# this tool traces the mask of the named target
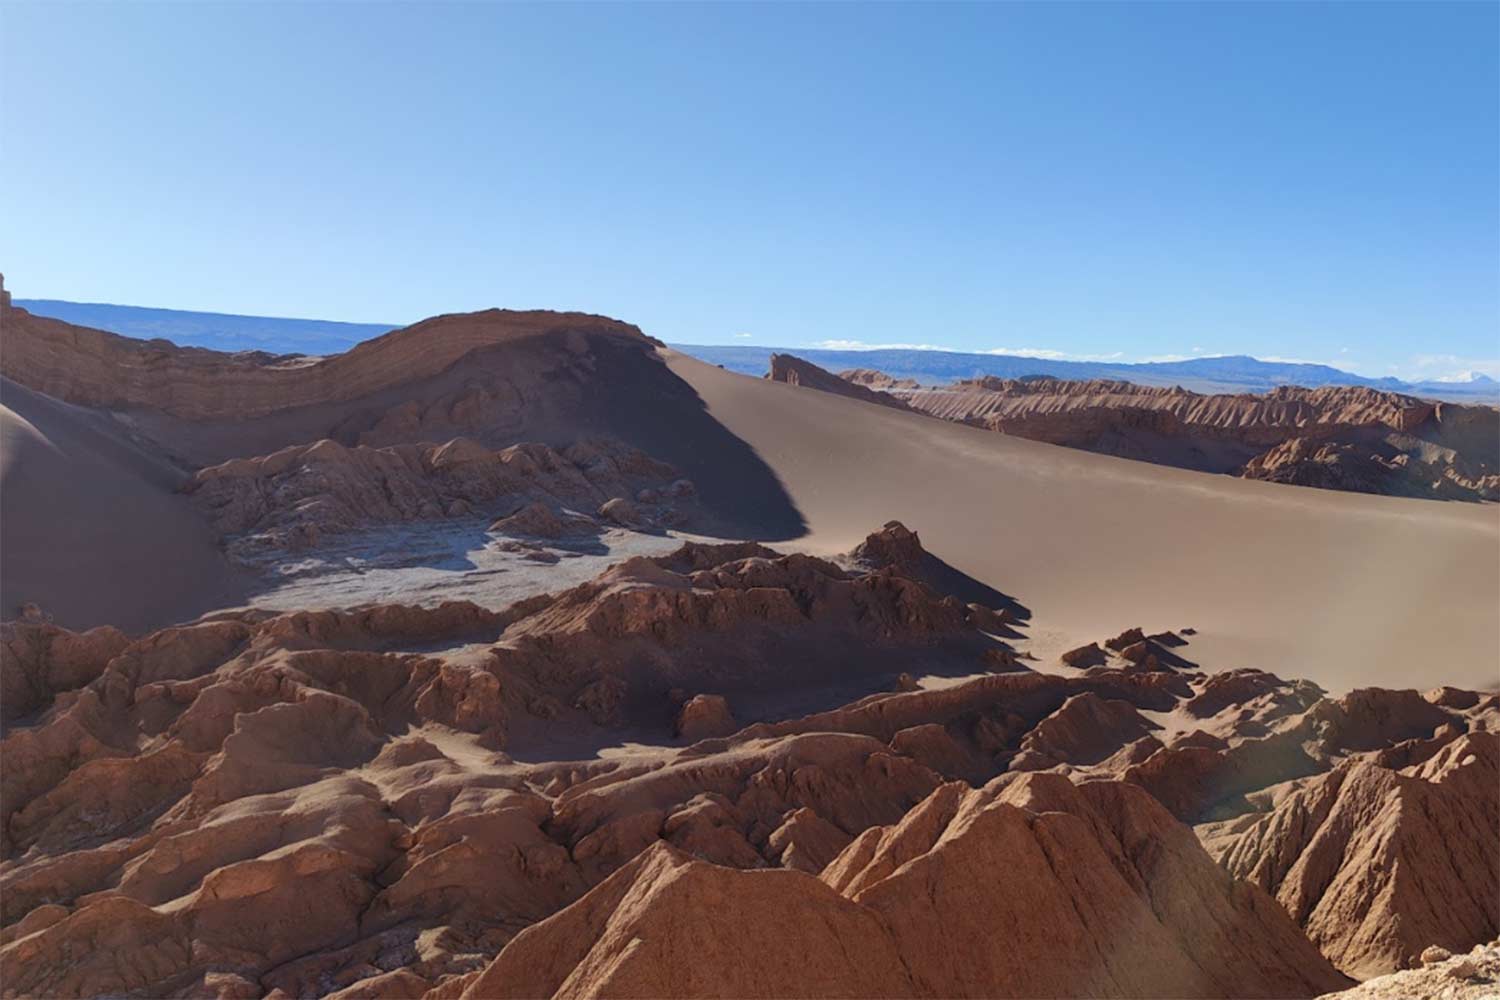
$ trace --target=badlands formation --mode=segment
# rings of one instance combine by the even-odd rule
[[[1500,697],[1494,692],[1500,535],[1489,507],[1292,489],[1070,451],[933,419],[881,402],[736,376],[672,353],[624,323],[574,314],[492,312],[432,319],[329,359],[222,355],[118,338],[9,310],[0,315],[5,622],[0,640],[0,996],[456,998],[626,996],[1225,997],[1493,995],[1500,977]],[[403,546],[439,535],[455,547],[441,559]]]
[[[861,368],[835,375],[793,356],[775,355],[767,378],[875,400],[1014,436],[1187,469],[1236,475],[1251,479],[1365,493],[1464,500],[1500,500],[1500,411],[1496,407],[1436,402],[1364,387],[1278,388],[1262,395],[1206,395],[1182,389],[1142,386],[1120,381],[1070,381],[1047,377],[1004,379],[988,376],[937,387],[923,387]]]

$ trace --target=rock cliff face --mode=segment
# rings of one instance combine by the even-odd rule
[[[1113,381],[1068,381],[1045,377],[1016,380],[985,377],[936,388],[910,388],[857,369],[849,382],[862,388],[877,385],[909,408],[943,418],[1035,440],[1156,463],[1291,484],[1361,492],[1458,499],[1500,500],[1500,412],[1492,407],[1437,403],[1363,387],[1279,388],[1263,395],[1204,395],[1177,388],[1148,387]],[[822,388],[821,380],[802,380]]]
[[[1482,905],[1500,894],[1483,846],[1495,811],[1494,748],[1500,700],[1467,692],[1357,692],[1339,699],[1256,670],[1207,675],[1186,659],[1181,637],[1132,629],[1098,645],[1104,662],[1062,675],[1025,670],[994,631],[994,612],[901,575],[924,557],[915,534],[891,523],[838,563],[747,544],[687,545],[667,556],[629,560],[583,586],[495,611],[465,603],[289,613],[234,611],[132,640],[110,629],[76,634],[33,619],[7,623],[0,643],[6,775],[0,794],[0,989],[5,995],[424,996],[691,994],[751,995],[1308,996],[1348,984],[1329,962],[1363,973],[1396,969],[1433,944],[1464,950],[1494,928]],[[1432,911],[1413,885],[1434,885],[1475,905]]]

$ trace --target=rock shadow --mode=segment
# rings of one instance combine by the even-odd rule
[[[965,603],[977,603],[995,610],[1008,612],[1017,623],[1025,624],[1029,622],[1033,612],[1015,598],[963,572],[931,552],[924,551],[917,569],[917,578],[939,593],[952,596]]]

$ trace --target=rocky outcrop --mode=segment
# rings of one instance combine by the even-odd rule
[[[7,626],[0,673],[28,708],[0,737],[0,991],[7,995],[427,996],[641,992],[854,991],[872,995],[1308,995],[1343,984],[1308,938],[1353,970],[1345,956],[1469,948],[1491,923],[1458,905],[1454,881],[1423,866],[1451,866],[1477,906],[1492,874],[1481,855],[1500,699],[1452,689],[1354,692],[1339,699],[1257,670],[1220,675],[1165,665],[1147,671],[1123,654],[1145,642],[1179,650],[1169,633],[1122,632],[1104,663],[1057,676],[997,662],[993,614],[901,574],[925,557],[915,533],[889,525],[847,566],[749,543],[689,544],[661,557],[629,559],[584,585],[496,611],[468,603],[289,613],[242,609],[134,639],[109,631],[69,633],[40,618]],[[1438,914],[1406,879],[1417,874],[1452,904]],[[766,947],[812,967],[763,960]]]
[[[898,521],[889,521],[879,530],[868,536],[850,552],[849,557],[856,564],[876,570],[888,569],[904,575],[912,575],[920,572],[926,553],[917,534]]]
[[[917,380],[909,378],[897,378],[874,369],[858,368],[839,372],[838,377],[847,382],[879,391],[904,390],[915,390],[922,387]]]
[[[78,634],[45,622],[23,618],[16,621],[0,623],[0,720],[9,721],[25,716],[49,704],[57,693],[81,688],[96,678],[108,663],[129,644],[128,638],[115,628],[104,625]]]
[[[596,440],[576,443],[560,451],[541,444],[519,444],[495,452],[469,439],[457,438],[440,445],[422,444],[348,448],[332,440],[288,448],[267,456],[232,461],[199,470],[185,488],[221,535],[236,537],[231,549],[299,549],[314,545],[327,535],[383,524],[505,512],[491,530],[555,538],[577,531],[588,519],[575,511],[608,507],[612,497],[681,481],[676,470],[616,441]],[[690,498],[632,506],[631,526],[644,527],[657,521],[682,522],[693,503]]]
[[[1489,1000],[1500,993],[1500,940],[1476,946],[1465,953],[1450,955],[1445,949],[1435,948],[1424,953],[1422,967],[1378,976],[1350,989],[1325,995],[1318,1000],[1411,1000],[1419,997],[1446,1000]]]
[[[1361,979],[1416,965],[1424,949],[1434,945],[1458,952],[1500,935],[1500,862],[1495,837],[1500,827],[1500,735],[1477,731],[1451,738],[1427,759],[1404,767],[1385,766],[1380,759],[1357,758],[1278,795],[1269,811],[1230,825],[1234,832],[1218,840],[1225,867],[1273,893],[1326,955],[1345,972]]]
[[[730,709],[727,699],[719,695],[698,694],[685,701],[678,712],[675,727],[677,736],[690,742],[732,734],[739,727]]]
[[[585,516],[560,512],[541,500],[533,500],[511,514],[497,519],[490,526],[489,531],[505,535],[550,539],[556,539],[576,535],[595,534],[599,528],[596,521]]]
[[[771,354],[770,369],[765,377],[770,380],[830,392],[859,400],[902,410],[910,409],[905,402],[886,392],[876,391],[857,382],[846,380],[811,363],[789,354]]]
[[[854,996],[1303,996],[1344,983],[1266,895],[1218,870],[1193,837],[1140,790],[1109,781],[1076,786],[1061,778],[1039,775],[998,782],[978,791],[943,785],[892,827],[867,829],[815,878],[800,872],[737,872],[692,859],[662,844],[651,848],[575,904],[518,936],[466,990],[465,997],[777,995]]]
[[[1012,668],[1007,647],[975,625],[975,612],[951,596],[941,596],[926,585],[890,571],[849,571],[831,562],[801,554],[781,555],[756,545],[688,545],[662,557],[636,557],[615,565],[595,580],[558,595],[543,608],[511,625],[494,651],[512,686],[543,714],[557,712],[544,706],[576,703],[582,689],[609,679],[618,708],[633,719],[666,712],[675,689],[712,691],[755,718],[776,701],[782,685],[792,686],[803,700],[835,705],[852,690],[889,689],[913,647],[922,647],[931,667],[970,672]]]
[[[1206,395],[1178,388],[1142,386],[1118,381],[1068,381],[1044,376],[1013,380],[986,376],[936,388],[913,389],[889,381],[881,387],[916,411],[1017,436],[1139,460],[1271,481],[1347,491],[1470,500],[1500,498],[1500,411],[1488,406],[1438,403],[1365,387],[1278,388],[1264,394]],[[857,370],[849,384],[863,387],[881,382],[876,375]]]

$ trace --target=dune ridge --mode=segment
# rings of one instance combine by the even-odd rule
[[[0,374],[51,397],[85,406],[122,409],[145,408],[189,420],[250,419],[285,409],[350,400],[441,372],[474,350],[517,343],[534,338],[561,339],[566,349],[581,355],[586,351],[582,337],[596,335],[649,344],[637,327],[604,317],[578,313],[498,310],[434,317],[362,343],[345,352],[325,358],[269,355],[257,352],[230,354],[199,348],[182,348],[165,341],[142,341],[34,315],[19,307],[5,306],[6,350],[0,360]]]

